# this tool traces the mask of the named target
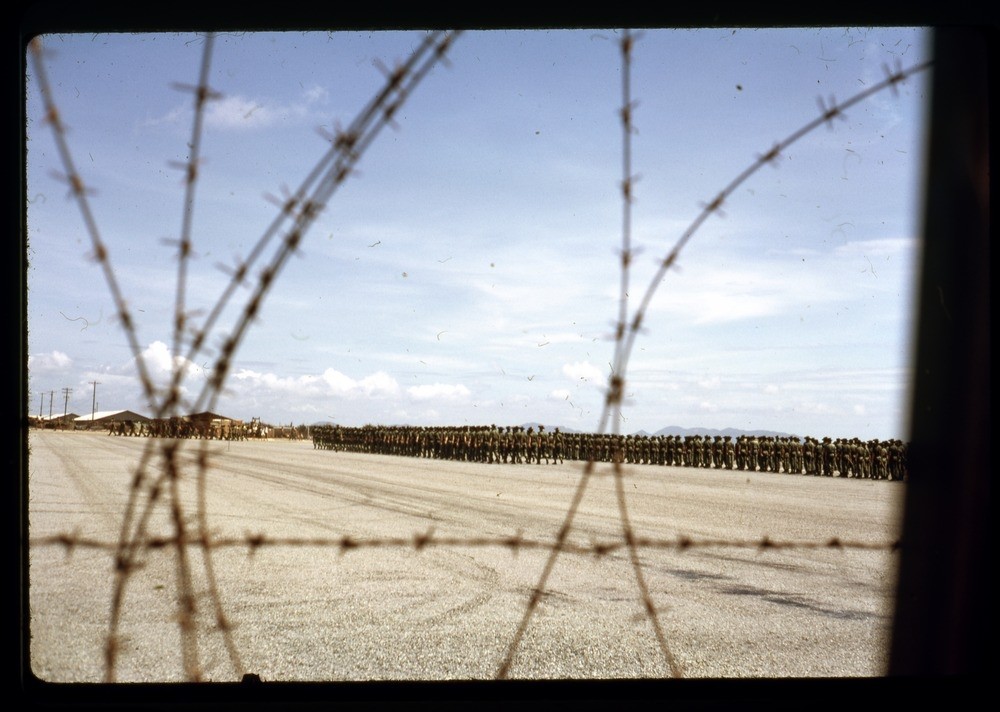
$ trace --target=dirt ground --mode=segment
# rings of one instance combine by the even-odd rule
[[[114,679],[121,682],[234,681],[251,672],[266,682],[452,680],[492,680],[508,656],[510,678],[528,680],[659,679],[673,673],[656,638],[655,620],[679,671],[688,678],[865,678],[881,676],[886,669],[898,554],[886,546],[898,538],[904,483],[648,466],[627,467],[622,482],[626,516],[634,536],[665,544],[639,547],[638,562],[656,617],[646,611],[623,539],[622,514],[610,469],[599,467],[588,482],[566,538],[571,550],[559,554],[530,618],[524,617],[582,477],[583,465],[486,465],[314,450],[309,441],[183,441],[178,487],[161,486],[153,507],[146,484],[164,473],[155,446],[139,489],[132,486],[145,449],[165,442],[93,433],[32,431],[28,445],[30,673],[47,682],[105,681],[108,636],[117,613]],[[171,546],[141,552],[141,564],[125,581],[120,607],[111,604],[115,588],[114,551],[124,528],[132,532],[141,520],[151,536],[173,537],[178,521],[192,538],[204,527],[218,544],[207,558],[201,546],[189,545],[182,560]],[[178,603],[185,591],[193,592],[195,611],[188,635],[182,635]],[[714,544],[682,548],[664,545],[680,537]],[[50,540],[61,534],[80,539],[73,551]],[[539,548],[507,546],[512,536],[545,545]],[[203,444],[209,469],[200,479],[196,463]],[[787,548],[756,546],[764,539],[796,544]],[[232,626],[229,640],[219,631],[220,616]],[[835,537],[851,547],[824,546]],[[344,549],[345,536],[360,546]]]

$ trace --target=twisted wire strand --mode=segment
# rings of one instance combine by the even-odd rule
[[[153,409],[156,403],[155,388],[144,359],[132,318],[109,256],[107,247],[102,239],[87,196],[90,190],[84,183],[75,165],[66,137],[66,129],[55,103],[54,96],[43,61],[44,49],[40,38],[36,37],[29,46],[32,67],[39,86],[39,91],[45,111],[46,122],[51,125],[59,159],[65,172],[64,180],[69,184],[72,196],[79,209],[93,249],[93,256],[100,266],[114,303],[138,371],[138,377],[148,404]]]
[[[638,553],[641,548],[681,550],[719,546],[762,549],[860,549],[897,551],[900,542],[882,543],[849,542],[834,538],[821,542],[779,542],[768,539],[744,540],[653,539],[636,536],[631,526],[623,485],[622,452],[615,449],[612,471],[623,540],[578,545],[567,540],[594,467],[594,459],[587,460],[560,529],[552,542],[525,539],[519,535],[495,538],[438,538],[431,532],[409,538],[274,538],[262,534],[228,538],[212,536],[208,525],[205,483],[209,465],[205,442],[196,458],[198,493],[197,534],[187,531],[178,490],[182,467],[179,442],[159,446],[162,471],[155,479],[146,476],[156,446],[150,441],[144,449],[133,478],[119,541],[113,544],[68,534],[31,540],[31,546],[63,546],[69,553],[79,548],[109,550],[115,553],[116,584],[112,604],[112,626],[106,644],[106,668],[109,681],[113,679],[119,640],[117,633],[127,580],[140,554],[169,547],[176,550],[184,670],[189,679],[199,679],[194,598],[188,547],[200,547],[207,553],[223,547],[246,547],[251,554],[263,547],[294,546],[336,547],[342,552],[378,547],[411,547],[418,551],[437,546],[536,549],[550,552],[496,677],[508,676],[519,644],[540,601],[558,556],[563,553],[604,556],[624,550],[628,557],[645,610],[672,676],[683,674],[669,647],[646,584]],[[187,349],[188,362],[207,347],[207,338],[236,291],[275,236],[282,235],[274,254],[262,271],[230,334],[224,339],[210,377],[196,398],[193,410],[216,405],[235,353],[273,283],[308,230],[363,154],[424,76],[441,60],[458,33],[429,33],[405,64],[388,74],[386,82],[345,131],[336,134],[329,149],[302,182],[237,269]],[[768,150],[723,188],[702,210],[661,261],[630,320],[628,315],[629,269],[632,258],[631,215],[635,179],[631,171],[632,102],[630,83],[631,51],[636,37],[626,30],[622,40],[622,220],[621,289],[611,369],[597,431],[618,433],[627,367],[640,326],[659,284],[697,230],[755,172],[823,123],[829,125],[847,109],[931,66],[930,62],[886,73],[888,78],[839,104],[820,102],[820,115]],[[187,321],[184,302],[204,102],[213,96],[207,81],[212,40],[208,38],[196,93],[192,146],[188,159],[174,320],[174,367],[166,394],[160,400],[140,351],[136,331],[87,199],[88,190],[77,172],[45,72],[40,41],[32,42],[32,58],[46,112],[71,192],[79,207],[134,356],[144,394],[158,417],[172,412],[180,405],[179,392],[185,369],[179,356]],[[239,674],[243,667],[229,630],[210,556],[204,556],[217,627],[224,633],[231,662]],[[166,485],[174,534],[168,538],[151,536],[146,527]],[[143,507],[138,506],[140,492],[147,496]]]
[[[39,39],[32,44],[32,55],[46,111],[73,194],[78,203],[126,331],[148,402],[158,418],[175,412],[180,404],[180,387],[186,371],[185,365],[205,347],[207,336],[239,285],[245,282],[247,271],[288,219],[292,222],[269,265],[265,268],[231,335],[226,339],[210,379],[195,401],[194,411],[205,402],[214,407],[236,349],[275,278],[317,216],[369,146],[424,77],[445,55],[458,32],[434,32],[427,34],[405,63],[388,75],[382,89],[368,102],[346,131],[337,135],[332,145],[302,183],[290,205],[299,206],[295,210],[283,208],[252,250],[249,258],[227,286],[201,330],[196,332],[185,359],[180,358],[181,342],[186,324],[185,305],[186,275],[192,247],[191,232],[205,102],[219,95],[209,89],[208,82],[213,35],[206,37],[198,85],[194,88],[195,107],[189,160],[181,166],[186,171],[174,320],[174,362],[169,385],[161,401],[148,373],[133,324],[88,203],[83,182],[75,168],[44,67]],[[106,681],[112,682],[120,643],[118,634],[127,581],[138,564],[138,553],[148,550],[148,523],[165,490],[175,537],[179,610],[183,663],[188,680],[199,679],[195,621],[196,610],[187,548],[189,540],[209,538],[204,484],[209,462],[204,445],[197,459],[198,507],[196,537],[188,533],[178,489],[182,468],[179,457],[183,444],[178,440],[158,447],[162,471],[153,479],[147,473],[156,445],[147,442],[134,473],[115,555],[115,571],[110,628],[105,648]],[[205,556],[205,567],[218,628],[224,633],[232,665],[239,672],[242,667],[218,593],[218,585],[210,556]]]
[[[833,103],[828,107],[821,101],[821,114],[790,134],[783,140],[776,143],[734,178],[704,207],[663,258],[649,283],[627,328],[626,342],[616,367],[620,374],[627,366],[640,327],[654,295],[667,272],[675,263],[683,249],[706,220],[747,180],[765,165],[773,161],[790,146],[824,124],[832,127],[834,118],[843,117],[844,111],[889,88],[897,91],[897,85],[914,75],[930,68],[934,62],[927,61],[905,69],[897,68],[894,72],[886,67],[886,78],[839,104]]]
[[[559,551],[569,554],[599,558],[622,552],[628,553],[628,543],[617,538],[579,543],[557,536],[552,540],[526,538],[519,532],[508,536],[492,537],[469,537],[441,536],[430,530],[407,537],[358,537],[347,535],[328,537],[289,537],[273,536],[262,532],[245,534],[241,536],[191,536],[184,539],[185,546],[207,549],[245,549],[250,556],[261,550],[277,548],[333,548],[344,554],[369,549],[409,549],[420,551],[436,548],[508,549],[514,555],[521,551]],[[904,548],[901,540],[875,542],[834,538],[816,540],[777,540],[766,536],[752,539],[694,538],[683,536],[664,538],[634,536],[632,543],[636,550],[645,549],[678,552],[726,548],[760,551],[875,551],[894,553]],[[62,547],[69,556],[79,550],[115,551],[117,543],[82,535],[76,531],[33,538],[28,543],[33,547]],[[160,551],[178,546],[181,540],[175,536],[147,536],[141,548],[149,552]]]

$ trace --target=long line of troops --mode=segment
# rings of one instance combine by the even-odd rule
[[[266,437],[270,429],[255,422],[249,424],[241,421],[194,421],[184,418],[158,418],[140,422],[131,420],[119,421],[111,421],[108,426],[108,435],[150,437],[204,439],[233,440],[246,440]]]
[[[544,426],[452,426],[436,427],[367,425],[360,427],[331,425],[312,427],[312,441],[315,449],[381,454],[487,463],[534,464],[579,461],[613,462],[616,458],[627,464],[691,467],[903,481],[907,479],[907,445],[899,440],[868,440],[780,436],[724,435],[623,435],[546,431]]]

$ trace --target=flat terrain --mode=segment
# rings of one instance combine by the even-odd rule
[[[484,680],[497,676],[549,554],[545,548],[512,550],[501,542],[511,536],[547,543],[555,541],[583,472],[582,462],[557,465],[487,465],[314,450],[308,441],[183,441],[179,513],[189,531],[196,532],[199,511],[195,456],[204,444],[209,452],[203,511],[213,538],[287,538],[280,546],[218,546],[208,563],[198,547],[187,548],[197,608],[197,647],[188,659],[206,680],[232,682],[248,671],[267,681],[420,680]],[[640,549],[641,566],[670,651],[688,678],[867,677],[885,674],[898,554],[879,546],[872,549],[798,546],[784,549],[718,545]],[[114,579],[112,559],[142,449],[165,441],[71,432],[32,431],[29,442],[30,664],[33,674],[52,682],[102,681]],[[626,467],[624,485],[629,520],[636,536],[661,541],[677,538],[823,543],[833,539],[882,545],[897,539],[904,483],[646,466]],[[526,679],[659,678],[670,675],[640,596],[626,549],[603,554],[562,552],[514,656],[509,677]],[[146,552],[124,591],[116,680],[165,683],[186,680],[178,613],[178,556],[170,547]],[[580,546],[622,542],[621,517],[609,468],[599,467],[586,489],[567,541]],[[233,627],[231,651],[217,629],[205,564],[211,563],[223,612]],[[171,535],[170,492],[164,489],[147,525],[155,535]],[[44,541],[60,533],[107,545],[67,549]],[[412,537],[428,533],[461,542],[415,548]],[[344,537],[384,545],[344,550],[332,543]],[[144,489],[135,501],[140,512],[149,498]],[[149,474],[159,474],[159,459],[152,459]]]

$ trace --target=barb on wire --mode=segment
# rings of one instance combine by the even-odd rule
[[[766,551],[807,549],[897,551],[900,543],[846,542],[836,537],[823,541],[727,540],[637,537],[631,523],[623,484],[622,447],[613,445],[612,470],[622,538],[581,544],[570,539],[575,519],[595,468],[595,458],[587,459],[559,529],[552,540],[527,539],[520,533],[498,537],[441,537],[431,530],[408,537],[360,538],[349,535],[324,538],[271,537],[263,532],[236,537],[215,536],[209,527],[206,486],[209,463],[208,440],[203,440],[190,462],[183,458],[185,445],[179,440],[157,441],[151,438],[145,445],[133,475],[118,541],[107,542],[69,533],[30,540],[31,546],[63,547],[68,555],[85,548],[113,553],[115,577],[110,627],[104,647],[107,681],[112,682],[122,641],[119,630],[128,579],[152,552],[169,551],[175,555],[178,610],[184,672],[189,680],[200,680],[196,598],[194,592],[191,549],[201,549],[216,624],[238,677],[244,670],[222,603],[210,553],[225,548],[244,548],[251,557],[264,548],[309,547],[336,549],[340,554],[381,547],[423,551],[438,547],[503,548],[516,555],[523,550],[546,551],[547,557],[498,672],[499,679],[509,676],[520,642],[541,602],[556,562],[562,554],[627,557],[648,619],[672,677],[682,675],[656,611],[638,553],[643,549],[677,550],[726,547]],[[40,41],[32,42],[32,56],[48,123],[52,127],[66,183],[83,216],[95,261],[101,265],[132,353],[146,398],[157,419],[178,412],[187,363],[216,346],[209,378],[189,404],[191,411],[213,410],[221,395],[236,353],[275,282],[319,216],[385,126],[395,127],[399,109],[434,65],[447,62],[446,53],[457,36],[456,32],[429,32],[407,60],[391,69],[377,62],[385,83],[347,127],[323,135],[329,146],[298,187],[274,202],[279,211],[245,258],[237,258],[221,294],[200,326],[193,326],[186,301],[187,272],[193,252],[194,195],[201,164],[201,142],[205,102],[220,96],[209,87],[212,35],[207,38],[197,86],[180,88],[193,92],[195,105],[189,156],[179,167],[184,171],[185,194],[178,248],[178,267],[173,326],[173,365],[168,388],[158,392],[150,377],[134,324],[89,204],[93,191],[77,172],[66,139],[66,131],[44,71]],[[622,129],[622,243],[620,255],[620,289],[612,362],[596,434],[620,431],[629,359],[651,300],[667,270],[675,266],[682,250],[710,215],[723,215],[722,207],[735,190],[765,164],[778,165],[777,159],[789,146],[824,123],[830,127],[853,105],[888,87],[894,92],[908,77],[927,68],[929,63],[905,69],[884,67],[886,79],[841,103],[819,97],[819,116],[766,151],[708,202],[664,257],[630,318],[630,278],[635,252],[632,242],[632,216],[637,178],[631,166],[636,102],[631,95],[631,60],[637,36],[626,29],[620,44],[622,56],[622,101],[619,113]],[[193,524],[182,508],[179,481],[191,463],[196,467],[197,514]],[[240,285],[251,289],[230,330],[216,333],[218,323]],[[148,530],[154,509],[164,503],[169,509],[171,534],[157,537]],[[161,470],[150,477],[154,461]]]
[[[687,536],[664,538],[633,536],[631,544],[621,539],[594,540],[584,543],[570,541],[567,536],[547,540],[527,538],[520,532],[509,536],[487,537],[459,537],[435,535],[432,530],[408,536],[359,538],[349,535],[333,537],[277,537],[260,532],[238,536],[189,536],[182,541],[186,546],[208,550],[244,549],[250,557],[262,549],[295,548],[337,549],[342,553],[367,549],[407,549],[418,551],[440,548],[487,548],[506,549],[515,555],[521,550],[558,551],[568,554],[600,558],[624,552],[628,554],[630,545],[637,549],[684,551],[719,549],[739,549],[763,552],[818,550],[899,552],[903,546],[900,540],[874,542],[842,539],[837,537],[819,540],[776,540],[767,536],[751,539],[692,538]],[[30,539],[30,546],[63,548],[68,556],[82,550],[115,552],[116,542],[84,536],[76,531]],[[178,546],[182,542],[177,536],[148,536],[140,548],[148,551],[162,551]]]
[[[155,418],[169,417],[178,411],[186,365],[207,347],[209,336],[238,286],[247,282],[250,271],[275,236],[282,235],[275,253],[262,270],[233,330],[223,338],[211,375],[190,410],[213,406],[220,394],[236,349],[289,256],[297,251],[303,238],[336,189],[349,176],[358,160],[386,124],[394,124],[394,116],[416,86],[444,56],[457,32],[430,32],[407,61],[391,72],[382,88],[369,102],[346,131],[338,131],[331,146],[297,190],[286,202],[245,260],[238,261],[232,277],[202,325],[195,331],[183,357],[183,338],[191,317],[185,306],[187,267],[193,251],[192,229],[205,103],[220,95],[208,86],[213,39],[210,34],[205,42],[198,84],[194,87],[178,86],[194,94],[195,109],[188,160],[180,165],[185,175],[185,193],[180,234],[173,331],[173,366],[169,383],[161,399],[147,370],[134,325],[88,203],[89,190],[75,168],[65,136],[65,130],[46,77],[40,40],[32,43],[32,55],[48,122],[52,128],[68,183],[82,213],[91,239],[94,258],[101,264],[129,342],[148,404]],[[188,680],[198,680],[200,672],[195,624],[196,609],[187,550],[193,540],[209,541],[205,487],[208,457],[204,442],[196,459],[198,492],[197,534],[189,532],[178,489],[182,469],[180,441],[157,445],[147,442],[133,475],[119,540],[115,546],[115,585],[113,589],[111,623],[105,646],[106,680],[112,682],[120,644],[119,627],[128,578],[141,564],[139,557],[155,540],[147,531],[152,512],[166,496],[174,534],[171,544],[176,554],[178,595],[183,663]],[[203,558],[218,628],[223,632],[230,659],[239,675],[242,667],[221,602],[210,555]],[[161,471],[154,478],[147,475],[155,451],[159,456]]]
[[[634,133],[633,110],[636,105],[631,96],[631,62],[635,36],[626,29],[620,42],[622,58],[622,107],[619,113],[622,125],[622,238],[620,280],[619,309],[615,332],[614,363],[621,363],[628,314],[630,269],[632,254],[631,233],[634,177],[632,169],[631,139]],[[498,679],[508,678],[517,650],[544,593],[546,585],[559,556],[567,547],[566,539],[573,525],[576,513],[594,469],[594,460],[590,458],[585,465],[569,508],[513,638],[509,644],[497,674]],[[638,556],[621,485],[621,465],[623,454],[616,441],[612,455],[620,522],[633,574],[659,647],[673,677],[679,677],[683,672],[670,650],[651,599]],[[603,409],[598,426],[598,433],[602,435],[610,417],[613,435],[620,433],[621,411],[625,384],[624,371],[612,366]],[[600,551],[608,551],[603,546]]]
[[[45,68],[44,55],[45,50],[39,37],[31,41],[29,48],[33,71],[38,83],[40,94],[45,110],[44,115],[52,130],[59,158],[65,172],[65,178],[71,188],[71,193],[78,205],[93,252],[93,256],[100,266],[114,303],[138,371],[138,375],[144,396],[151,408],[155,407],[156,401],[154,384],[145,362],[131,315],[111,262],[106,245],[101,237],[88,197],[92,192],[85,184],[76,167],[66,137],[66,127],[56,106],[54,96]]]
[[[932,62],[924,62],[905,69],[899,68],[894,72],[890,72],[886,79],[856,94],[843,102],[827,108],[820,98],[821,114],[817,117],[772,146],[766,153],[758,155],[755,161],[740,173],[708,203],[704,205],[699,213],[664,257],[639,301],[633,325],[640,324],[668,269],[674,266],[682,250],[710,215],[717,212],[724,201],[763,166],[769,163],[777,166],[776,159],[789,147],[824,123],[830,123],[835,116],[843,116],[847,110],[887,88],[894,88],[908,78],[929,68]],[[630,328],[626,336],[620,360],[616,361],[616,373],[625,374],[638,329]]]
[[[214,34],[208,33],[205,38],[199,75],[198,86],[177,85],[180,89],[191,92],[194,96],[194,109],[188,160],[182,167],[185,173],[185,190],[179,244],[179,253],[175,299],[173,346],[171,353],[174,357],[173,369],[175,373],[182,371],[184,367],[183,362],[177,358],[181,352],[181,339],[186,326],[185,303],[187,269],[192,247],[192,231],[195,191],[199,164],[201,160],[200,152],[205,105],[207,101],[220,98],[220,94],[209,87],[209,80]]]
[[[610,418],[613,432],[617,434],[623,415],[621,411],[628,366],[635,340],[651,301],[667,270],[675,266],[680,252],[711,214],[722,214],[721,206],[738,187],[767,163],[776,164],[777,157],[791,145],[823,123],[831,125],[834,117],[844,118],[845,110],[888,87],[894,88],[908,77],[931,66],[929,62],[888,73],[886,80],[855,95],[840,105],[831,97],[829,106],[820,98],[821,115],[774,145],[734,179],[707,204],[662,260],[640,301],[632,319],[628,319],[628,276],[631,259],[631,208],[634,198],[631,165],[631,144],[633,103],[630,96],[629,73],[634,37],[626,30],[621,41],[623,60],[623,100],[620,112],[623,126],[623,224],[619,316],[616,323],[614,355],[597,432],[603,434]],[[621,453],[616,449],[613,455],[617,496],[624,541],[629,551],[633,570],[647,614],[654,628],[659,646],[674,676],[682,673],[670,651],[644,581],[641,565],[636,554],[634,534],[630,528],[626,504],[621,486]],[[535,590],[542,591],[560,553],[593,468],[593,461],[587,461],[566,517]],[[532,596],[498,673],[501,678],[508,676],[515,652],[539,600],[539,596]]]

